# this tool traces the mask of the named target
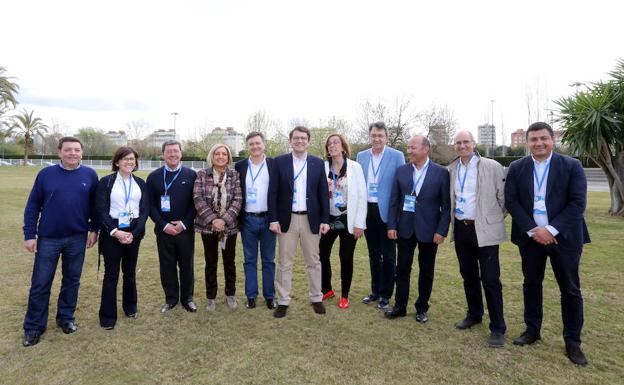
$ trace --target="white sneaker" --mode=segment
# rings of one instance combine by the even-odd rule
[[[226,296],[226,302],[228,307],[232,310],[236,309],[237,307],[237,301],[235,296]]]
[[[209,311],[215,311],[216,307],[216,300],[214,299],[208,299],[207,301],[206,310]]]

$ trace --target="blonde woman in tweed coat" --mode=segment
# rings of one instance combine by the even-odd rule
[[[231,309],[235,309],[237,305],[235,294],[235,283],[236,279],[235,256],[236,239],[238,231],[238,218],[242,203],[242,195],[238,171],[228,168],[232,163],[232,157],[230,149],[225,144],[215,144],[211,149],[206,160],[208,165],[206,169],[198,171],[194,186],[193,194],[194,204],[197,211],[194,226],[196,232],[200,233],[204,248],[207,303],[207,311],[214,311],[216,307],[218,250],[221,249],[224,269],[226,304]]]

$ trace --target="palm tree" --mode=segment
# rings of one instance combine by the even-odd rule
[[[16,94],[18,93],[19,85],[13,82],[13,78],[5,76],[6,68],[1,66],[0,67],[0,110],[6,107],[10,104],[15,108],[18,103],[16,99]]]
[[[34,110],[29,112],[25,109],[23,109],[20,114],[16,115],[13,120],[13,123],[9,130],[9,133],[14,133],[19,137],[23,136],[24,140],[24,165],[28,164],[28,153],[29,147],[35,135],[37,135],[43,138],[44,133],[46,133],[48,128],[39,117],[34,117]]]
[[[569,145],[571,150],[589,157],[602,169],[608,178],[611,195],[611,203],[610,214],[624,216],[624,60],[620,59],[615,69],[608,74],[612,77],[608,81],[591,84],[585,91],[554,101],[560,106],[559,120],[566,129],[562,140]]]

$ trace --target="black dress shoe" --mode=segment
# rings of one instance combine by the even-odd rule
[[[265,302],[268,309],[272,310],[276,308],[276,304],[274,299],[266,299]]]
[[[166,303],[161,307],[160,311],[161,313],[165,313],[173,309],[176,305],[177,304],[172,304]]]
[[[39,343],[40,339],[40,334],[34,334],[30,335],[24,335],[23,341],[23,345],[24,347],[28,347],[33,346]]]
[[[193,300],[188,302],[182,305],[184,309],[188,312],[197,312],[197,307]]]
[[[312,302],[311,304],[315,313],[318,314],[326,314],[326,310],[322,302]]]
[[[248,298],[247,302],[245,306],[247,309],[251,309],[256,308],[256,299],[254,298]]]
[[[363,298],[362,302],[365,304],[367,304],[375,302],[379,300],[379,296],[378,296],[374,294],[369,294],[369,295]]]
[[[137,312],[130,314],[126,314],[126,317],[131,319],[136,320],[138,317],[138,312]]]
[[[101,325],[102,329],[109,331],[114,329],[114,326],[102,326]]]
[[[288,306],[286,305],[278,305],[276,309],[273,314],[274,317],[277,318],[281,318],[285,317],[288,309]]]
[[[481,319],[477,320],[474,319],[468,316],[461,321],[456,324],[455,325],[456,328],[462,330],[468,329],[475,325],[479,324],[483,321]]]
[[[566,345],[566,354],[569,359],[574,363],[580,366],[585,366],[589,363],[588,362],[584,354],[580,348],[580,346],[574,346]]]
[[[389,319],[393,319],[406,316],[406,310],[395,307],[394,308],[387,310],[384,314],[385,317]]]
[[[61,325],[59,325],[64,333],[66,334],[70,334],[76,332],[77,330],[77,328],[73,321],[72,323],[71,321],[69,322],[67,322]]]
[[[429,320],[427,315],[426,312],[417,312],[415,318],[417,322],[421,323],[425,323]]]
[[[489,337],[488,340],[488,346],[493,348],[497,348],[504,347],[505,343],[505,337],[503,333],[496,332],[492,332]]]
[[[535,342],[541,339],[541,335],[531,332],[527,330],[520,336],[513,341],[513,344],[516,345],[521,346],[533,344]]]

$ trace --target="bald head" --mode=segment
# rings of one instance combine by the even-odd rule
[[[408,142],[407,151],[410,162],[414,164],[419,168],[423,166],[426,161],[427,161],[430,149],[430,143],[427,137],[420,135],[418,135],[411,138]]]
[[[471,132],[467,130],[461,130],[456,134],[455,138],[454,147],[457,154],[462,160],[465,164],[468,162],[474,153],[476,143],[473,136]]]

